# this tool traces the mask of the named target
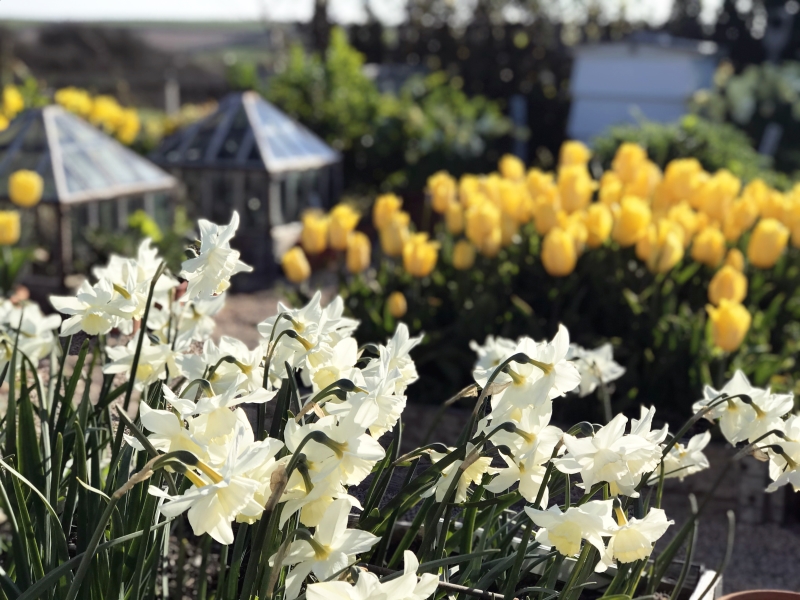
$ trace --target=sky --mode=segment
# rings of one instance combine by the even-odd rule
[[[0,21],[7,19],[42,20],[50,21],[135,20],[169,21],[174,20],[246,20],[307,21],[313,12],[313,0],[0,0]],[[633,18],[643,18],[655,23],[663,21],[669,14],[672,0],[638,0],[627,3],[629,16]],[[363,0],[329,0],[329,12],[334,21],[345,23],[358,22],[364,20]],[[376,15],[387,24],[396,24],[403,19],[405,0],[369,0]],[[712,12],[721,0],[705,0],[705,12]],[[451,0],[471,6],[475,0]]]

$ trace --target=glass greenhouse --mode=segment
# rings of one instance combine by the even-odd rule
[[[22,209],[22,237],[19,245],[42,247],[47,253],[47,260],[36,261],[26,283],[34,288],[57,289],[70,284],[65,279],[74,274],[86,272],[95,259],[95,248],[92,242],[94,233],[101,232],[107,235],[127,231],[129,215],[144,209],[162,228],[172,225],[172,192],[178,183],[176,179],[153,164],[78,117],[56,105],[22,112],[0,135],[0,200],[8,201],[8,181],[11,174],[20,169],[37,171],[45,181],[42,201],[33,209]]]
[[[218,223],[228,222],[234,208],[241,215],[241,224],[236,239],[244,261],[255,268],[250,276],[240,275],[239,289],[255,289],[269,284],[277,272],[275,259],[286,239],[297,231],[296,223],[304,210],[311,207],[327,208],[337,197],[341,188],[341,155],[309,130],[293,120],[253,91],[228,94],[220,103],[216,112],[166,138],[150,158],[171,172],[185,183],[194,217],[203,217]]]

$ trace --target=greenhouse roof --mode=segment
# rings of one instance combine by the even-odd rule
[[[162,166],[234,169],[258,169],[273,173],[316,169],[341,161],[341,155],[304,126],[295,121],[253,91],[228,94],[220,103],[216,112],[166,138],[149,158]]]
[[[44,179],[43,201],[68,204],[169,190],[177,185],[177,180],[145,158],[140,156],[93,126],[58,106],[52,105],[42,108],[25,111],[0,132],[0,197],[8,197],[8,177],[17,170],[26,169],[38,172]]]

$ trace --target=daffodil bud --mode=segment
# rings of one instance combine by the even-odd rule
[[[396,257],[402,254],[404,246],[410,235],[409,226],[410,218],[409,214],[403,211],[398,211],[392,214],[386,227],[379,231],[379,236],[382,250],[384,254],[390,257]]]
[[[355,274],[363,272],[370,265],[371,251],[371,246],[370,241],[367,235],[361,232],[352,232],[348,238],[346,261],[348,271]]]
[[[439,243],[430,241],[429,242],[427,233],[417,233],[412,236],[405,245],[403,249],[403,261],[404,269],[410,274],[415,277],[426,277],[432,272],[436,265],[438,257]]]
[[[635,196],[627,196],[622,198],[620,205],[614,209],[615,222],[612,232],[612,237],[621,247],[629,247],[634,245],[646,232],[652,217],[651,212],[645,201]]]
[[[407,302],[405,297],[400,291],[394,291],[389,296],[387,300],[387,306],[389,314],[396,319],[402,318],[407,313]]]
[[[468,240],[460,240],[454,245],[452,263],[454,267],[459,270],[469,270],[474,264],[476,256],[476,249]]]
[[[373,207],[373,223],[376,229],[380,231],[387,227],[393,215],[401,209],[402,201],[396,194],[385,194],[378,196]]]
[[[281,261],[282,267],[288,279],[294,283],[299,283],[308,279],[311,273],[311,269],[305,254],[301,247],[294,247],[285,253]]]
[[[587,210],[586,215],[585,224],[587,231],[587,237],[586,244],[591,248],[596,248],[602,245],[609,238],[613,225],[613,216],[611,211],[605,204],[599,203],[592,203]]]
[[[0,211],[0,245],[7,246],[16,244],[20,238],[20,214],[16,211]]]
[[[694,260],[710,267],[717,267],[722,261],[725,255],[726,249],[725,238],[722,232],[717,227],[711,226],[707,226],[696,235],[692,243],[691,256]]]
[[[335,250],[343,251],[347,249],[347,240],[349,235],[356,227],[360,219],[360,215],[353,208],[346,204],[339,204],[331,210],[330,215],[329,234],[330,246]]]
[[[718,306],[723,298],[736,303],[741,303],[747,295],[748,283],[747,279],[745,275],[732,266],[725,265],[718,271],[711,280],[708,290],[708,298],[711,303]]]
[[[506,154],[500,158],[498,165],[498,169],[504,178],[512,180],[522,180],[525,176],[525,166],[521,159],[511,154]]]
[[[751,264],[762,269],[768,269],[774,266],[787,246],[789,235],[788,229],[780,222],[771,218],[766,218],[760,220],[753,231],[747,249],[748,258]]]
[[[554,227],[545,237],[543,243],[541,257],[543,265],[548,274],[555,277],[563,277],[572,273],[575,268],[577,261],[577,255],[575,247],[575,241],[571,235],[559,227]]]
[[[327,247],[328,231],[328,218],[318,210],[310,210],[305,212],[302,216],[303,229],[301,235],[301,244],[306,254],[313,255],[319,254],[325,251]]]
[[[40,202],[42,195],[44,186],[42,177],[38,173],[28,170],[20,170],[15,172],[9,177],[8,188],[9,197],[14,204],[23,208],[29,208],[34,206]]]
[[[711,329],[714,345],[727,352],[733,352],[740,347],[750,327],[752,317],[744,306],[726,299],[721,299],[718,307],[707,305],[707,310],[711,323]]]

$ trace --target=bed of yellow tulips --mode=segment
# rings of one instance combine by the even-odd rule
[[[799,339],[800,294],[795,294],[800,242],[800,185],[784,193],[757,179],[745,183],[725,169],[708,174],[696,159],[676,159],[661,168],[650,160],[645,149],[629,142],[620,146],[609,170],[600,173],[591,160],[590,148],[571,140],[562,146],[556,172],[528,169],[516,156],[503,156],[495,173],[456,177],[441,171],[428,179],[425,209],[440,216],[416,227],[401,198],[391,193],[377,197],[371,213],[378,243],[370,261],[370,240],[358,230],[359,214],[351,207],[339,204],[328,215],[315,211],[304,215],[301,244],[284,257],[283,267],[290,280],[301,283],[311,275],[306,257],[330,250],[342,251],[342,291],[352,312],[374,327],[370,337],[381,338],[401,315],[416,329],[428,333],[419,361],[439,379],[447,379],[452,366],[470,358],[442,353],[439,342],[463,335],[478,340],[502,325],[506,335],[549,334],[563,321],[583,344],[623,340],[631,350],[626,365],[630,373],[619,383],[615,397],[624,404],[635,400],[644,382],[657,385],[664,404],[683,404],[681,396],[693,397],[702,383],[711,383],[739,367],[762,383],[793,388],[794,355]],[[690,375],[679,383],[658,381],[679,365]],[[753,346],[764,352],[757,360],[750,358]]]

